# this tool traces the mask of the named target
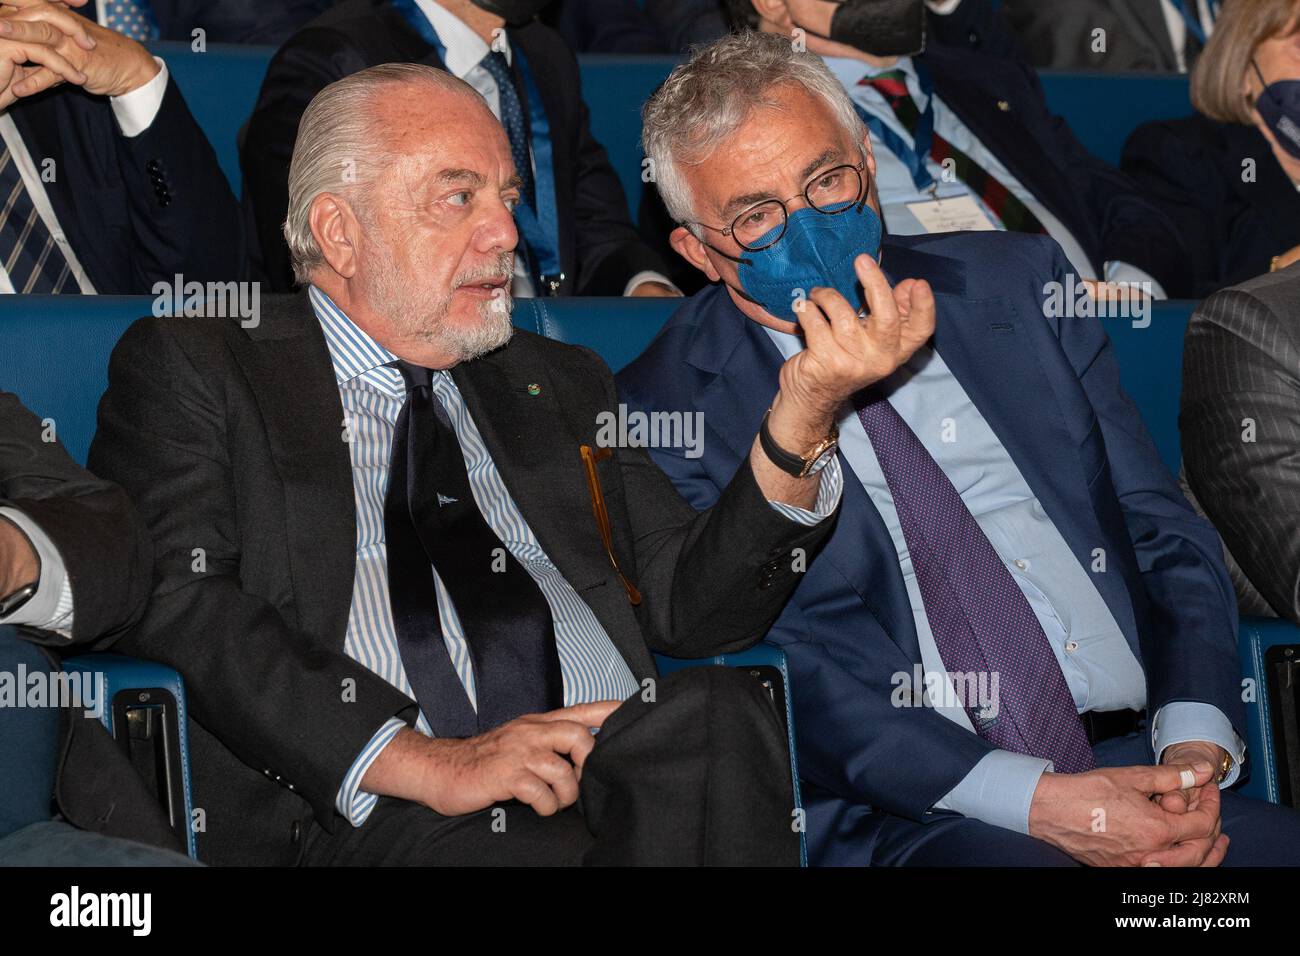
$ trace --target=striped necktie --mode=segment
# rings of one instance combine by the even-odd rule
[[[101,0],[104,11],[104,26],[139,42],[158,39],[160,35],[159,27],[150,7],[148,0]]]
[[[930,155],[941,166],[947,158],[953,160],[956,177],[970,188],[1001,221],[1007,230],[1034,233],[1047,233],[1046,229],[1030,209],[998,180],[966,154],[952,145],[936,131],[933,135]],[[906,74],[901,70],[892,70],[875,76],[862,79],[858,85],[873,87],[884,96],[900,123],[915,137],[920,113],[906,86]]]
[[[0,212],[0,265],[8,276],[15,292],[51,294],[80,291],[74,282],[70,286],[71,270],[70,265],[42,220],[24,183],[10,150],[6,145],[0,157],[0,197],[4,200]]]
[[[858,412],[893,499],[930,626],[945,670],[962,676],[966,691],[960,701],[978,735],[1001,749],[1053,760],[1056,773],[1080,773],[1095,768],[1094,756],[1072,695],[1052,647],[1032,607],[948,477],[902,417],[884,397],[871,389],[859,396]],[[982,676],[998,693],[987,708],[972,689]]]

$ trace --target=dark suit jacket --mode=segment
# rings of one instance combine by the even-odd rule
[[[329,7],[334,0],[180,0],[149,0],[150,9],[159,25],[160,39],[191,42],[193,29],[203,29],[207,43],[281,44],[300,26]]]
[[[286,215],[288,170],[299,121],[309,101],[328,83],[372,66],[389,62],[418,62],[442,68],[437,52],[414,31],[398,11],[382,0],[346,0],[306,26],[279,50],[270,65],[240,149],[244,189],[268,281],[278,292],[292,288],[292,276],[281,227]],[[561,263],[565,278],[557,295],[621,295],[628,280],[644,269],[667,271],[662,259],[641,241],[629,219],[625,195],[601,145],[592,137],[575,58],[555,32],[537,21],[507,31],[511,43],[524,51],[535,77],[551,127]]]
[[[71,641],[58,634],[21,627],[19,635],[41,646],[52,668],[57,669],[59,652],[106,649],[142,615],[151,585],[152,550],[146,531],[122,489],[79,468],[58,443],[43,441],[44,425],[11,394],[0,392],[0,507],[13,507],[37,524],[56,547],[65,566],[73,598],[74,615]],[[54,798],[65,817],[78,827],[107,835],[134,839],[182,851],[156,802],[98,719],[87,719],[79,709],[67,708],[61,714],[60,742]],[[0,735],[10,712],[0,707]]]
[[[1113,352],[1100,321],[1044,316],[1043,287],[1071,270],[1058,245],[1045,237],[1003,233],[960,233],[893,240],[884,247],[882,266],[893,283],[906,277],[926,278],[937,295],[935,346],[997,436],[1105,601],[1145,672],[1150,712],[1173,700],[1204,701],[1221,709],[1241,734],[1243,719],[1235,644],[1238,618],[1216,533],[1196,516],[1165,469],[1134,406],[1123,392]],[[991,749],[988,743],[930,708],[899,708],[891,704],[892,676],[921,662],[914,620],[893,540],[863,487],[844,460],[845,492],[837,527],[767,639],[783,647],[789,660],[800,773],[808,782],[810,854],[825,864],[861,858],[851,844],[870,806],[926,823],[938,818],[931,808]],[[689,501],[706,508],[729,480],[765,410],[782,361],[767,332],[736,309],[725,289],[713,288],[694,297],[673,316],[647,351],[618,375],[620,390],[632,408],[702,411],[706,425],[702,458],[688,459],[668,448],[651,452]],[[1092,573],[1096,548],[1105,550],[1105,573]]]
[[[1300,444],[1300,264],[1215,293],[1196,309],[1187,332],[1183,356],[1184,367],[1180,424],[1185,470],[1194,493],[1248,580],[1243,597],[1249,602],[1257,591],[1277,615],[1300,623],[1300,472],[1295,453]]]
[[[130,491],[153,530],[158,563],[157,586],[146,617],[121,647],[171,664],[184,674],[190,699],[195,805],[207,809],[208,831],[197,835],[200,857],[211,863],[293,863],[307,826],[344,827],[333,806],[346,771],[375,732],[394,714],[414,724],[416,703],[346,655],[344,644],[353,585],[356,535],[352,473],[342,431],[343,412],[323,334],[304,296],[264,298],[261,326],[246,331],[225,319],[140,320],[115,349],[90,462]],[[638,680],[655,675],[651,650],[689,658],[750,646],[771,625],[796,581],[788,555],[794,547],[815,548],[832,521],[806,528],[780,516],[765,500],[745,467],[711,512],[698,516],[641,449],[620,449],[599,465],[618,560],[645,598],[632,608],[599,540],[578,448],[595,444],[599,413],[617,406],[612,377],[595,354],[519,331],[506,348],[455,368],[452,375],[505,482],[547,554],[590,607]],[[355,703],[341,700],[344,680],[356,681]],[[194,548],[205,549],[206,571],[194,572]]]
[[[1149,272],[1173,298],[1186,294],[1189,280],[1183,250],[1174,222],[1143,195],[1140,186],[1119,170],[1089,153],[1075,137],[1065,120],[1051,113],[1034,69],[1017,60],[934,46],[917,60],[931,68],[936,94],[1000,161],[1070,231],[1094,264],[1119,259]]]
[[[60,86],[8,108],[38,169],[45,159],[54,159],[55,179],[44,184],[57,219],[99,294],[151,294],[155,281],[171,284],[176,273],[200,282],[238,280],[246,275],[247,263],[239,208],[208,141],[191,114],[174,79],[169,79],[162,105],[152,125],[134,138],[122,135],[107,98],[92,96],[70,86]]]
[[[1019,37],[1021,45],[1034,65],[1043,68],[1073,69],[1136,70],[1177,72],[1177,62],[1160,0],[1001,0],[1001,13]],[[1093,30],[1105,30],[1105,51],[1093,51]],[[1189,68],[1201,44],[1189,33],[1187,46]]]
[[[1182,119],[1153,122],[1138,127],[1126,142],[1121,162],[1123,170],[1141,186],[1147,196],[1175,222],[1185,244],[1193,279],[1192,296],[1201,297],[1267,272],[1271,258],[1300,244],[1300,194],[1283,170],[1264,136],[1253,126],[1213,121],[1199,114]],[[1252,161],[1253,179],[1246,181],[1247,161]]]

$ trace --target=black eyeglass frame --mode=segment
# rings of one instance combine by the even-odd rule
[[[737,215],[728,226],[720,228],[698,220],[693,223],[732,238],[740,248],[748,252],[759,252],[771,247],[783,238],[789,219],[788,203],[802,197],[810,208],[823,215],[837,215],[855,207],[860,210],[870,193],[871,176],[866,170],[866,156],[856,164],[848,163],[838,165],[817,173],[810,178],[800,194],[787,200],[775,199],[766,199],[748,206]],[[816,181],[832,173],[843,169],[851,170],[859,180],[858,198],[846,202],[842,208],[831,210],[822,209],[813,203],[807,193]],[[750,246],[735,235],[737,223],[756,209],[773,202],[780,206],[783,218],[780,230],[773,239],[759,246]],[[693,224],[686,222],[681,225]]]

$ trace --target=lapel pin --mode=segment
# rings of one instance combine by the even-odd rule
[[[1010,112],[1010,105],[1008,101],[1004,100],[999,100],[996,105],[999,110],[1003,112]]]
[[[536,383],[531,383],[527,385],[527,391],[530,396],[538,396],[541,392],[541,386]]]

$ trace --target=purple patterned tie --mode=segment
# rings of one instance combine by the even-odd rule
[[[1056,772],[1077,773],[1095,768],[1093,754],[1066,680],[1035,613],[946,474],[890,403],[871,389],[857,409],[892,495],[940,657],[947,671],[984,676],[998,674],[996,710],[986,714],[969,691],[961,702],[978,734],[999,748],[1052,760]]]

